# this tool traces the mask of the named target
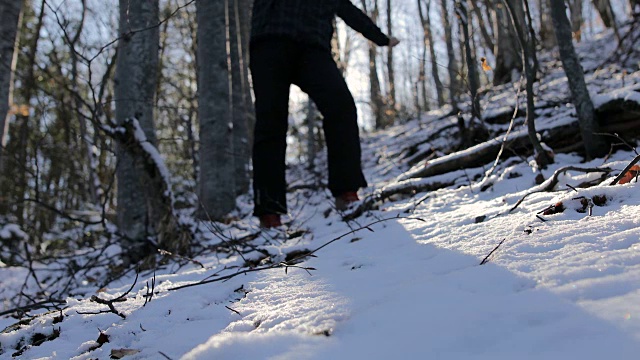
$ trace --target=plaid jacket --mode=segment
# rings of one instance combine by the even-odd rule
[[[346,24],[380,46],[388,45],[389,39],[369,17],[348,0],[254,0],[251,37],[252,41],[265,37],[278,36],[284,36],[310,43],[319,45],[330,50],[330,43],[333,32],[333,21],[336,15],[344,20]]]

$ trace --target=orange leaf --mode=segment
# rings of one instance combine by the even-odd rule
[[[640,172],[640,166],[636,165],[634,165],[625,173],[618,183],[619,184],[625,184],[631,182]]]
[[[487,61],[485,57],[482,57],[481,60],[482,69],[486,72],[486,71],[490,71],[493,69],[488,65]]]
[[[554,214],[561,213],[565,210],[564,204],[561,202],[559,202],[549,207],[543,211],[543,215],[550,215]]]

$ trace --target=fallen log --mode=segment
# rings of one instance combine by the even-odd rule
[[[623,137],[631,139],[640,137],[640,93],[633,88],[627,88],[613,93],[594,97],[594,101],[598,106],[596,110],[602,131],[606,133],[623,133]],[[398,177],[395,181],[401,181],[414,178],[424,178],[466,168],[477,167],[494,160],[498,154],[504,137],[501,135],[490,140],[461,151],[456,152],[434,159],[423,161]],[[543,136],[543,142],[557,152],[582,151],[580,134],[577,120],[570,122],[562,122],[560,126],[547,125],[539,127],[539,131]],[[531,156],[533,152],[525,130],[518,130],[510,134],[506,140],[507,146],[512,152],[525,157]]]

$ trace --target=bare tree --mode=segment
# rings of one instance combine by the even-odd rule
[[[198,90],[200,137],[200,169],[198,182],[201,210],[199,216],[205,218],[220,219],[235,207],[235,190],[234,171],[232,110],[230,100],[230,82],[229,77],[230,67],[227,56],[227,43],[228,35],[226,21],[229,1],[200,1],[196,2],[197,36]]]
[[[552,1],[550,10],[558,45],[563,68],[567,77],[572,96],[572,100],[576,110],[580,125],[581,135],[583,140],[587,158],[591,159],[595,157],[602,156],[607,150],[606,144],[602,137],[594,135],[599,132],[599,127],[593,105],[584,78],[584,72],[574,48],[571,36],[571,26],[566,14],[565,4],[560,1]]]
[[[435,84],[436,90],[438,107],[442,107],[444,104],[443,86],[438,71],[438,65],[435,50],[433,34],[431,30],[431,15],[430,17],[431,0],[426,0],[426,7],[423,11],[423,6],[424,0],[418,0],[417,2],[418,10],[423,30],[423,43],[424,49],[428,48],[430,54],[431,74]],[[426,85],[425,62],[424,55],[426,51],[423,50],[423,59],[421,60],[420,77],[419,81],[421,81],[422,87],[423,102],[427,107]]]
[[[6,137],[8,132],[10,107],[13,103],[13,81],[17,59],[17,51],[13,51],[17,46],[23,2],[23,0],[0,1],[0,174],[4,174],[3,151],[6,145]]]
[[[581,29],[584,21],[583,20],[582,12],[583,8],[583,0],[568,0],[567,2],[569,7],[571,24],[572,34],[576,41],[580,42],[581,38]]]
[[[493,51],[496,61],[494,69],[493,85],[499,85],[514,81],[514,73],[519,72],[522,68],[521,57],[518,51],[518,42],[515,31],[511,25],[511,21],[509,15],[508,10],[502,2],[498,0],[494,7],[495,15],[494,32],[496,35],[495,47]]]
[[[612,9],[610,0],[593,0],[594,6],[598,12],[602,20],[604,25],[608,28],[616,28],[616,22],[615,15]]]
[[[458,78],[458,69],[457,62],[453,45],[452,29],[450,20],[449,19],[449,11],[447,7],[447,0],[441,0],[441,16],[443,23],[447,53],[447,67],[449,78],[449,101],[454,108],[457,109],[458,96],[460,92],[460,88]]]
[[[393,56],[393,47],[389,46],[387,49],[387,92],[388,90],[387,99],[387,114],[388,120],[392,125],[395,120],[396,114],[396,91],[395,74]],[[387,0],[386,15],[387,35],[391,38],[393,35],[392,8],[392,0]]]
[[[388,124],[387,117],[385,113],[385,103],[382,95],[380,83],[378,76],[377,53],[377,47],[373,42],[368,42],[369,69],[370,89],[370,101],[375,123],[375,128],[380,129],[386,127]],[[369,13],[371,19],[375,22],[377,21],[379,13],[378,0],[374,0],[373,8],[371,12],[367,11],[367,5],[366,0],[361,0],[363,9],[364,11]]]
[[[233,140],[236,193],[239,195],[245,193],[249,190],[250,179],[249,176],[250,150],[248,104],[247,94],[244,81],[246,69],[245,65],[246,59],[244,55],[243,47],[244,43],[240,15],[239,0],[229,0],[231,6],[229,10],[230,59],[231,65],[231,80],[233,127]]]
[[[522,56],[522,62],[526,78],[527,106],[527,115],[526,113],[528,136],[530,141],[534,149],[535,158],[539,167],[544,168],[553,161],[542,146],[537,136],[535,125],[535,103],[533,89],[533,84],[535,81],[535,75],[533,63],[533,54],[534,50],[533,40],[528,37],[525,31],[526,26],[524,18],[523,0],[502,0],[507,8],[514,28],[516,32],[518,41]]]
[[[122,126],[132,119],[137,120],[148,142],[155,146],[156,140],[154,117],[154,108],[157,85],[159,30],[157,26],[159,19],[159,1],[144,1],[120,0],[119,32],[123,34],[118,43],[118,53],[115,77],[115,91],[116,117],[118,124]],[[140,246],[140,240],[157,232],[156,226],[160,220],[160,209],[156,207],[160,194],[154,194],[150,192],[149,182],[157,179],[150,179],[144,168],[145,162],[135,155],[132,146],[121,142],[117,146],[118,165],[117,170],[117,187],[118,223],[122,232],[134,242],[125,244],[127,247],[134,248]],[[139,254],[135,254],[132,258],[137,258]]]
[[[17,131],[10,130],[15,133],[15,141],[12,140],[11,146],[14,150],[15,161],[14,185],[15,183],[14,192],[16,203],[16,209],[15,213],[18,219],[18,224],[23,225],[25,218],[25,204],[23,201],[28,189],[27,171],[27,164],[29,156],[29,137],[32,130],[30,109],[25,109],[29,111],[18,111],[16,118]],[[41,31],[44,24],[45,10],[45,2],[42,2],[36,15],[35,24],[30,32],[31,36],[29,39],[24,39],[26,50],[24,54],[24,71],[19,74],[22,85],[20,89],[16,89],[16,98],[19,97],[22,104],[30,104],[36,93],[36,74],[38,45],[41,39]],[[26,15],[26,7],[24,10]]]
[[[550,15],[550,10],[551,0],[538,0],[539,17],[540,29],[539,34],[541,41],[540,43],[543,49],[550,49],[554,48],[557,44],[553,29],[553,24]]]
[[[477,120],[482,120],[478,94],[479,84],[475,55],[471,47],[471,36],[469,26],[469,21],[466,1],[462,0],[458,0],[456,3],[456,13],[460,21],[463,37],[468,75],[469,88],[472,105],[472,114]]]

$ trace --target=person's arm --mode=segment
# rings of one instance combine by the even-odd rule
[[[337,14],[346,24],[363,35],[368,39],[380,46],[384,46],[391,45],[391,39],[381,31],[379,27],[363,12],[348,0],[340,0],[340,5],[338,9]],[[395,44],[397,44],[397,39],[395,39]]]

